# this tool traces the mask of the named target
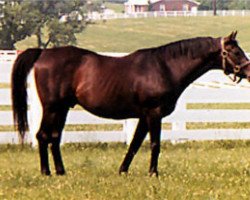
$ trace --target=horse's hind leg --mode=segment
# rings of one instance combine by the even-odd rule
[[[51,148],[52,153],[55,166],[56,172],[57,175],[61,175],[65,174],[62,158],[60,150],[60,146],[61,136],[62,130],[65,124],[66,118],[68,111],[68,109],[63,109],[65,110],[59,110],[61,111],[57,113],[55,117],[54,127],[52,132],[52,136],[51,143],[52,143]]]
[[[37,135],[37,137],[39,145],[39,149],[41,164],[41,170],[42,174],[44,174],[49,175],[50,173],[48,159],[48,151],[47,153],[48,144],[51,143],[51,149],[55,166],[56,172],[58,175],[62,175],[66,173],[65,172],[61,155],[60,149],[60,145],[61,133],[64,126],[68,110],[68,109],[64,108],[60,108],[52,111],[49,111],[49,109],[44,109],[43,117],[41,125],[40,130]]]
[[[48,137],[46,133],[40,127],[40,129],[37,134],[37,137],[39,148],[40,161],[41,173],[44,175],[50,175],[51,173],[49,168],[48,153]]]
[[[150,134],[151,150],[151,160],[149,172],[151,177],[154,173],[157,177],[158,175],[158,159],[160,151],[160,143],[161,125],[161,118],[155,117],[148,117],[148,119],[147,120]]]
[[[138,124],[132,141],[129,147],[129,149],[125,157],[123,162],[120,167],[119,172],[120,174],[124,172],[125,173],[127,173],[129,167],[133,159],[135,154],[136,154],[140,147],[148,131],[148,128],[147,123],[145,118],[141,118]]]

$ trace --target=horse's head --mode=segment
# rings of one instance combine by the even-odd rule
[[[222,60],[222,66],[225,73],[225,74],[229,75],[230,74],[234,74],[234,78],[232,79],[235,83],[237,77],[241,78],[237,81],[239,82],[242,78],[247,78],[250,82],[250,61],[244,52],[239,45],[236,39],[237,31],[235,31],[230,34],[230,35],[226,37],[221,39],[221,44],[222,48],[221,52]]]

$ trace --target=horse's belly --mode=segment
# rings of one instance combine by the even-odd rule
[[[129,108],[131,109],[123,109],[120,107],[113,106],[107,107],[99,106],[101,107],[85,107],[83,106],[85,109],[91,113],[100,117],[115,119],[122,119],[138,117],[138,114],[136,110]]]

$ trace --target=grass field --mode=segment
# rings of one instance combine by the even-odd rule
[[[10,84],[8,83],[0,83],[0,89],[3,89],[10,88]]]
[[[39,170],[38,150],[27,147],[1,145],[0,150],[1,159],[0,166],[0,199],[68,199],[81,200],[85,199],[98,200],[122,199],[141,200],[150,199],[154,200],[167,199],[174,199],[178,200],[187,199],[193,200],[198,199],[206,200],[217,199],[249,199],[250,193],[249,187],[250,185],[250,141],[223,141],[216,142],[190,142],[181,144],[173,145],[169,143],[163,143],[159,161],[159,169],[160,173],[159,178],[148,176],[148,169],[149,165],[150,151],[147,143],[145,143],[135,158],[128,175],[119,176],[118,173],[119,166],[128,147],[123,144],[73,144],[63,146],[63,155],[67,171],[67,175],[62,177],[55,176],[53,171],[52,177],[45,177],[40,175]]]
[[[98,21],[94,24],[88,25],[86,29],[82,33],[77,35],[78,41],[78,46],[96,51],[107,52],[131,52],[139,48],[152,47],[162,45],[174,41],[182,39],[200,36],[211,36],[215,37],[226,36],[234,30],[238,30],[239,32],[238,38],[242,47],[248,52],[250,52],[250,27],[249,25],[250,17],[169,17],[167,18],[155,18],[127,19],[109,20],[105,23]],[[34,37],[30,37],[17,44],[17,48],[22,50],[27,48],[36,46],[36,41]]]
[[[124,12],[124,4],[118,3],[113,3],[105,2],[105,6],[109,9],[110,9],[116,12],[116,13],[120,13]]]

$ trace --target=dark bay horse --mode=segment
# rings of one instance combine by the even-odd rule
[[[131,162],[149,131],[150,136],[151,158],[149,171],[150,175],[158,175],[158,159],[160,147],[161,119],[174,111],[177,100],[186,87],[201,75],[211,69],[222,69],[227,74],[232,74],[236,77],[250,79],[250,62],[236,41],[236,32],[232,32],[229,36],[220,38],[202,37],[178,41],[159,47],[139,50],[127,56],[121,57],[115,57],[103,56],[91,51],[70,46],[43,50],[39,49],[28,49],[18,56],[15,62],[12,73],[12,96],[15,125],[23,138],[28,127],[27,116],[27,101],[26,80],[30,70],[34,67],[37,89],[43,109],[42,121],[37,136],[39,146],[41,173],[47,175],[51,174],[48,161],[48,144],[51,144],[51,149],[57,174],[62,176],[65,172],[60,151],[60,141],[61,135],[69,108],[79,104],[88,111],[98,116],[116,119],[139,118],[138,125],[127,153],[119,169],[119,173],[127,173]]]

